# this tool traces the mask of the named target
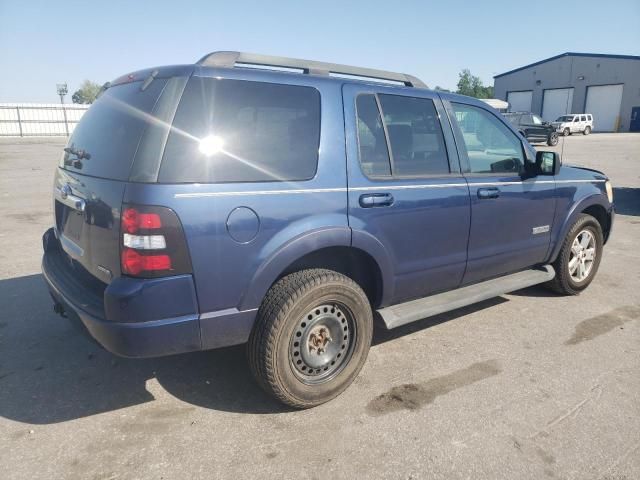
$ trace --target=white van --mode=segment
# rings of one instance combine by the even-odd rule
[[[590,134],[593,129],[593,116],[590,114],[569,114],[558,117],[552,124],[555,127],[557,132],[565,136],[567,136],[571,134],[580,132],[586,135]]]

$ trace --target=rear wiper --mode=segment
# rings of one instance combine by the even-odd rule
[[[89,160],[92,157],[89,153],[82,149],[77,149],[72,146],[70,147],[65,147],[64,150],[66,153],[74,155],[80,160],[85,159]]]

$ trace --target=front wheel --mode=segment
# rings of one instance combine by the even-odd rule
[[[558,293],[568,295],[575,295],[587,288],[594,278],[598,269],[602,255],[602,250],[604,241],[601,226],[595,218],[587,214],[581,214],[570,230],[565,239],[557,259],[553,264],[556,274],[553,280],[549,282],[548,286]]]
[[[549,135],[547,143],[550,146],[555,146],[558,144],[559,138],[557,133],[555,132],[554,132]]]
[[[248,342],[248,355],[250,367],[256,379],[266,392],[285,404],[297,408],[309,408],[331,400],[347,388],[355,379],[365,362],[371,342],[373,327],[372,310],[367,296],[353,280],[337,272],[321,269],[310,269],[293,273],[280,279],[268,292],[259,310],[257,320]]]
[[[563,136],[569,136],[571,132],[570,133],[570,128],[565,128],[563,131]]]

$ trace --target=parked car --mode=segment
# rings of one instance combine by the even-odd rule
[[[590,134],[593,129],[593,118],[592,114],[571,114],[558,117],[552,124],[556,131],[562,135],[567,136],[571,134],[580,132],[586,135]]]
[[[250,368],[262,387],[280,401],[297,408],[313,407],[338,395],[354,380],[368,356],[376,312],[387,329],[542,282],[561,294],[574,295],[586,289],[596,274],[614,217],[612,187],[603,172],[562,165],[557,152],[536,152],[500,114],[478,99],[428,90],[421,81],[409,75],[331,64],[234,52],[215,52],[190,65],[151,68],[128,74],[110,83],[73,132],[54,176],[54,226],[44,234],[43,272],[57,312],[79,321],[109,352],[128,357],[160,356],[246,343]]]
[[[510,112],[503,114],[519,133],[530,142],[545,142],[550,146],[555,146],[558,142],[558,134],[556,130],[550,123],[545,121],[538,116],[529,112]]]

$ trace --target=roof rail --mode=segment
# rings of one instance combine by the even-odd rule
[[[202,66],[233,68],[236,64],[265,66],[298,69],[302,70],[304,74],[327,75],[333,73],[375,79],[394,81],[402,83],[407,86],[421,88],[428,88],[421,80],[413,76],[405,74],[373,69],[337,64],[314,61],[233,51],[220,51],[207,54],[196,63]]]

